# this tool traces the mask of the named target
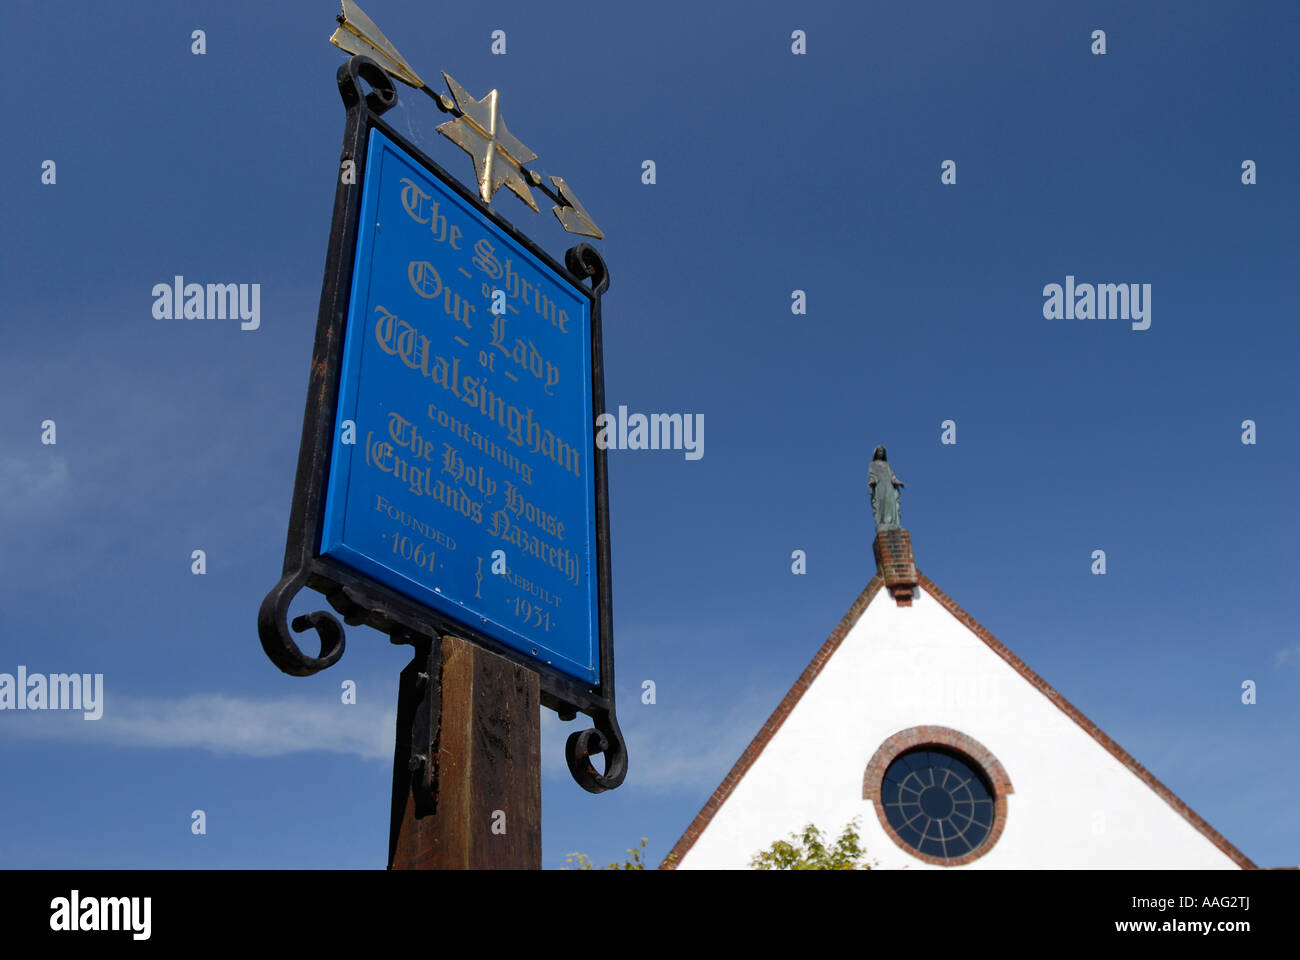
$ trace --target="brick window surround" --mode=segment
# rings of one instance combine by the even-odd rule
[[[863,781],[863,798],[871,801],[883,829],[896,844],[911,856],[931,864],[943,866],[959,866],[970,863],[987,853],[997,842],[1005,826],[1007,815],[1007,796],[1014,791],[1006,771],[989,750],[972,738],[954,729],[938,726],[918,726],[903,730],[886,739],[873,756],[866,768]],[[983,774],[992,792],[994,801],[994,819],[987,837],[977,848],[959,857],[941,857],[923,853],[904,842],[888,821],[880,795],[880,789],[886,772],[895,759],[905,752],[925,747],[936,747],[952,752]]]

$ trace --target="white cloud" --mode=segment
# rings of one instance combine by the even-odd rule
[[[1300,666],[1300,645],[1289,648],[1285,648],[1276,652],[1276,659],[1275,666],[1288,665]]]
[[[636,697],[619,702],[619,722],[627,743],[630,770],[624,786],[657,793],[698,793],[716,788],[760,729],[780,697],[754,691],[740,701],[712,711],[642,704]],[[569,734],[590,725],[590,719],[581,714],[571,723],[561,723],[550,710],[544,710],[542,725],[543,776],[550,778],[570,779],[562,748]]]
[[[324,751],[354,755],[362,759],[392,761],[396,714],[390,709],[296,697],[262,700],[217,694],[198,694],[178,699],[131,699],[112,696],[111,690],[106,692],[104,714],[99,720],[85,720],[80,712],[3,712],[0,716],[0,735],[26,739],[74,740],[129,747],[204,749],[219,754],[265,757],[308,751]]]
[[[62,499],[70,484],[69,470],[65,458],[50,454],[49,456],[11,457],[0,459],[0,513],[18,517],[55,505]]]

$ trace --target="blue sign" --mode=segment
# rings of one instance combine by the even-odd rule
[[[377,129],[370,130],[369,141],[320,551],[447,617],[582,682],[599,684],[598,595],[590,321],[591,302],[579,287],[539,259]]]

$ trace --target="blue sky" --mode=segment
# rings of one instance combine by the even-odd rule
[[[445,69],[477,96],[496,86],[509,129],[539,154],[538,169],[565,177],[607,236],[597,242],[614,280],[604,305],[608,405],[705,415],[705,453],[610,451],[616,665],[631,771],[620,790],[591,797],[563,769],[565,723],[543,716],[544,864],[556,868],[575,849],[607,862],[646,836],[652,861],[665,854],[873,573],[866,468],[875,443],[887,444],[919,568],[1259,865],[1300,864],[1293,743],[1300,716],[1300,640],[1295,627],[1297,293],[1300,9],[1294,3],[660,4],[597,8],[514,3],[463,5],[371,0],[363,6],[428,81]],[[410,654],[371,630],[353,629],[341,664],[307,680],[281,675],[256,640],[255,611],[280,571],[343,120],[333,73],[344,56],[327,43],[337,3],[17,3],[8,5],[10,125],[4,156],[3,315],[0,346],[0,671],[104,673],[105,717],[0,712],[0,864],[15,867],[381,867],[385,861],[396,676]],[[179,274],[196,281],[261,283],[261,329],[244,332],[234,320],[154,320],[150,288]],[[1042,288],[1066,279],[1152,284],[1151,329],[1116,320],[1044,320]],[[423,96],[405,88],[389,122],[466,181],[470,160],[431,129],[443,118]],[[558,257],[573,239],[502,191],[493,205]],[[791,55],[791,30],[807,31],[807,55]],[[793,549],[807,551],[808,575],[791,575]],[[42,420],[57,421],[57,445],[40,444]],[[1090,574],[1092,550],[1106,550],[1108,574]],[[207,812],[207,836],[190,834],[193,809]],[[492,30],[506,30],[507,55],[490,54]],[[940,163],[957,161],[957,184],[940,184]],[[189,573],[194,548],[208,555],[206,576]],[[807,315],[791,314],[792,290],[807,291]],[[943,420],[957,422],[957,445],[939,443]],[[1096,28],[1107,31],[1106,56],[1088,52]],[[206,31],[207,54],[190,54],[192,30]],[[1257,422],[1258,443],[1242,444],[1242,420]],[[351,679],[359,703],[340,704],[340,683]],[[1245,159],[1256,161],[1258,184],[1240,183]],[[658,685],[655,705],[638,700],[644,679]],[[57,162],[57,183],[40,184],[44,160]],[[1241,704],[1242,681],[1256,682],[1257,704]],[[645,159],[656,161],[657,183],[640,182]]]

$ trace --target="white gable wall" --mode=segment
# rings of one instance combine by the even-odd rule
[[[1236,864],[920,586],[911,607],[898,607],[883,587],[680,863],[678,868],[745,868],[754,854],[812,822],[832,838],[855,816],[869,858],[883,868],[938,869],[1102,868],[1237,868]],[[883,830],[871,801],[861,799],[865,766],[886,739],[905,729],[926,724],[952,728],[978,741],[1000,761],[1012,784],[1005,829],[992,850],[963,867],[938,867],[906,854]]]

